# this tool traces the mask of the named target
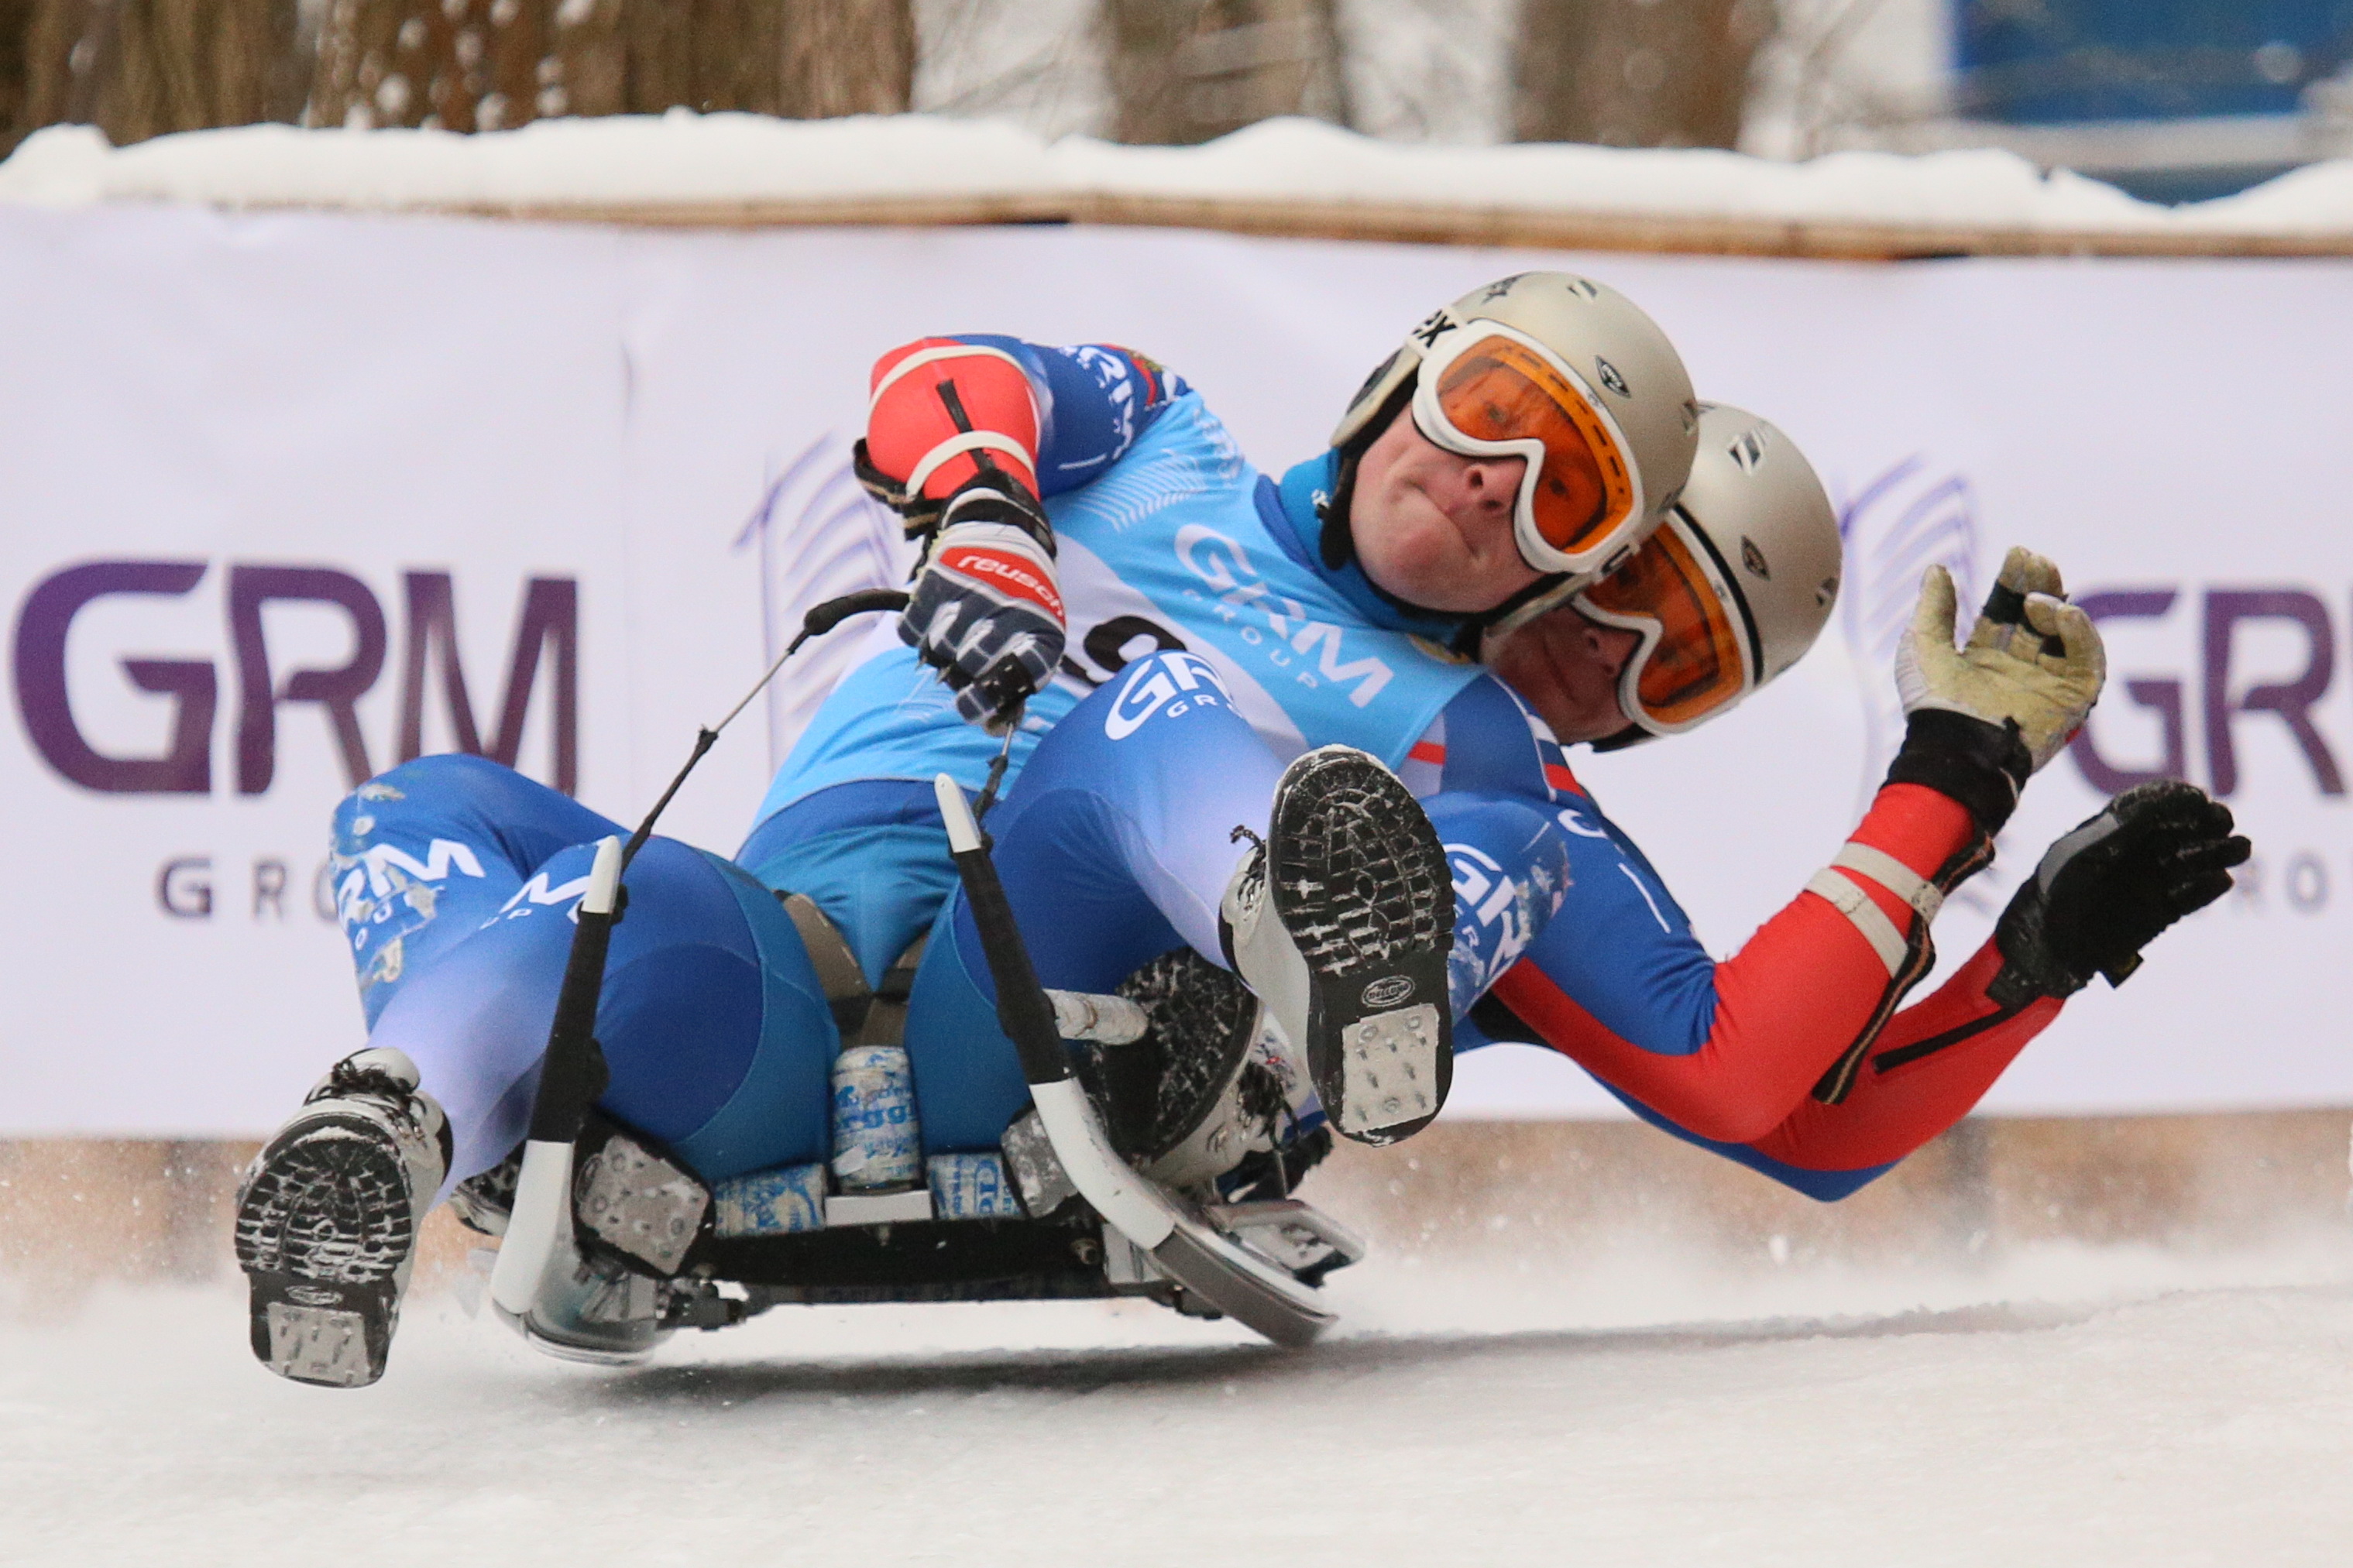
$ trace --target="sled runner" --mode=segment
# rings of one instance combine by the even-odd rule
[[[505,1237],[491,1288],[500,1316],[548,1353],[601,1363],[636,1362],[676,1328],[723,1329],[777,1305],[1145,1297],[1192,1316],[1229,1316],[1280,1345],[1304,1345],[1335,1320],[1314,1289],[1328,1272],[1363,1257],[1364,1245],[1338,1223],[1293,1199],[1220,1204],[1198,1202],[1146,1180],[1120,1157],[1072,1069],[1069,1041],[1124,1046],[1143,1034],[1142,1013],[1127,998],[1048,992],[1037,983],[970,807],[951,780],[936,784],[956,860],[1000,996],[1000,1020],[1019,1050],[1035,1106],[1013,1125],[999,1153],[935,1158],[926,1183],[887,1193],[830,1192],[826,1166],[803,1166],[708,1185],[657,1141],[609,1122],[591,1109],[605,1076],[594,1037],[596,984],[619,896],[620,841],[601,845],[586,893],[529,1141],[514,1161],[462,1186],[456,1207],[470,1226]]]

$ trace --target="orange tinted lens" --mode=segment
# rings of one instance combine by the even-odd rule
[[[1662,634],[1638,675],[1637,696],[1648,717],[1664,725],[1678,726],[1693,722],[1742,693],[1745,681],[1736,611],[1722,602],[1682,531],[1671,521],[1651,536],[1623,568],[1588,589],[1586,596],[1599,610],[1656,620]]]
[[[1536,438],[1546,450],[1534,496],[1534,521],[1539,536],[1556,549],[1576,552],[1603,536],[1630,509],[1631,485],[1615,444],[1579,393],[1547,361],[1515,340],[1493,335],[1466,349],[1448,364],[1437,387],[1440,411],[1460,434],[1482,442]]]

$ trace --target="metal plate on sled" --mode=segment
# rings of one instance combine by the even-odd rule
[[[1154,1265],[1151,1256],[1107,1223],[1102,1226],[1104,1279],[1116,1294],[1166,1294],[1170,1285],[1165,1274]]]
[[[1008,1129],[1001,1144],[1008,1172],[1013,1178],[1023,1205],[1030,1215],[1041,1217],[1056,1213],[1079,1192],[1054,1152],[1052,1142],[1036,1110],[1030,1110],[1016,1120]]]
[[[574,1191],[579,1221],[608,1245],[667,1275],[675,1274],[697,1235],[710,1202],[709,1191],[692,1175],[618,1133],[584,1161]]]
[[[827,1198],[825,1208],[827,1227],[880,1225],[933,1220],[934,1202],[928,1187],[899,1193],[837,1194]]]
[[[1368,1250],[1366,1243],[1348,1228],[1302,1201],[1289,1199],[1211,1206],[1204,1210],[1204,1216],[1216,1227],[1262,1258],[1296,1276],[1360,1261]]]

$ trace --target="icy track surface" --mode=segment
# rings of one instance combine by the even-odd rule
[[[543,1361],[443,1293],[414,1302],[384,1384],[352,1394],[279,1384],[248,1358],[240,1300],[223,1289],[116,1294],[60,1326],[0,1328],[0,1559],[13,1564],[1847,1564],[2341,1563],[2353,1554],[2353,1255],[2336,1242],[2304,1252],[2209,1261],[2127,1253],[2039,1252],[1972,1275],[1778,1275],[1727,1282],[1658,1263],[1563,1280],[1396,1266],[1335,1288],[1350,1326],[1312,1352],[1290,1355],[1135,1304],[779,1310],[736,1331],[675,1340],[652,1368],[612,1374]]]

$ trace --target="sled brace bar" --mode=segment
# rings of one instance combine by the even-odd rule
[[[1047,1136],[1072,1184],[1104,1220],[1147,1254],[1172,1280],[1238,1321],[1281,1345],[1303,1346],[1336,1320],[1315,1299],[1311,1288],[1248,1250],[1187,1203],[1138,1174],[1117,1155],[1092,1102],[1074,1076],[1053,1003],[1039,982],[986,845],[961,787],[944,773],[935,778],[935,789],[954,858],[997,990],[999,1023],[1014,1045]],[[1108,999],[1077,997],[1087,1004]]]
[[[561,987],[509,1223],[492,1271],[490,1294],[498,1316],[537,1347],[565,1358],[622,1365],[643,1358],[643,1351],[614,1351],[572,1341],[545,1308],[582,1268],[572,1209],[575,1146],[587,1111],[606,1088],[607,1072],[593,1033],[612,926],[616,923],[625,847],[617,836],[600,841],[576,915],[577,926]]]

